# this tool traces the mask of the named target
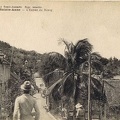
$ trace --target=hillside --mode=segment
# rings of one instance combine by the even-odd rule
[[[6,55],[6,59],[11,65],[11,71],[17,73],[15,74],[20,74],[20,70],[25,63],[26,59],[28,63],[28,68],[29,68],[35,71],[39,69],[42,64],[44,65],[44,62],[46,58],[47,60],[46,55],[48,56],[48,54],[47,53],[43,54],[37,53],[36,51],[32,50],[33,51],[28,51],[21,49],[19,49],[5,42],[1,41],[0,42],[0,48],[2,52]],[[120,75],[120,60],[114,57],[115,58],[108,58],[110,59],[104,58],[102,60],[103,65],[104,63],[104,71],[105,75],[108,79],[108,77],[112,78],[111,77],[116,75]],[[45,67],[47,65],[46,63]]]
[[[21,49],[15,48],[17,47],[12,46],[9,44],[5,42],[1,41],[0,42],[0,50],[6,55],[6,59],[11,65],[11,71],[16,73],[17,74],[18,74],[22,65],[24,65],[25,61],[29,62],[28,63],[28,67],[31,69],[35,69],[33,70],[37,69],[39,63],[37,63],[41,60],[42,54],[38,53],[34,51],[28,51]]]

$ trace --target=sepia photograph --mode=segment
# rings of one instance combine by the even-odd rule
[[[120,120],[120,52],[120,2],[101,2],[69,1],[46,1],[12,2],[0,2],[0,120]]]

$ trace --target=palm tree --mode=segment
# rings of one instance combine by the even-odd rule
[[[92,46],[88,41],[87,39],[80,40],[74,45],[71,41],[71,43],[68,42],[63,39],[62,39],[59,41],[65,44],[65,53],[66,67],[64,70],[64,74],[62,79],[56,82],[48,89],[49,93],[52,93],[53,98],[56,100],[61,100],[66,96],[67,99],[69,99],[73,98],[74,107],[76,105],[80,98],[80,97],[83,99],[88,99],[87,96],[88,90],[87,92],[88,86],[88,77],[89,77],[87,72],[88,70],[89,56],[91,53],[91,62],[92,72],[94,73],[95,70],[101,72],[103,68],[101,63],[100,61],[101,57],[100,55],[96,53],[92,53]],[[102,84],[96,79],[92,77],[91,78],[91,94],[93,98],[98,100],[102,100],[106,101],[105,96],[102,91]],[[75,109],[74,110],[75,112]]]
[[[51,93],[55,101],[66,101],[73,100],[74,105],[72,106],[75,106],[77,102],[82,99],[85,100],[89,99],[88,98],[88,77],[89,79],[88,70],[88,64],[91,64],[91,78],[90,76],[91,82],[91,92],[90,94],[92,99],[104,102],[106,102],[106,96],[104,91],[104,87],[103,80],[100,78],[99,80],[94,77],[96,70],[99,74],[101,73],[102,75],[103,71],[103,65],[104,65],[102,61],[103,58],[97,53],[92,53],[92,46],[88,41],[87,39],[79,40],[75,45],[71,42],[72,43],[69,43],[63,39],[60,41],[63,42],[65,45],[65,57],[59,54],[60,53],[52,52],[48,53],[47,56],[48,56],[47,61],[44,59],[46,61],[43,65],[44,76],[48,76],[58,72],[64,73],[60,80],[57,79],[57,80],[52,86],[48,88],[48,94],[50,94]],[[91,61],[89,61],[89,56],[91,56]],[[109,85],[112,87],[114,86]],[[101,79],[102,81],[102,82],[100,81]],[[48,63],[48,67],[47,65]],[[55,63],[55,67],[54,65]]]

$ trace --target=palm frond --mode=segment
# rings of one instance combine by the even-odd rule
[[[99,60],[101,60],[101,56],[97,53],[92,53],[91,56],[91,64],[92,70],[102,71],[103,69],[103,65],[101,61]],[[83,67],[83,71],[85,68],[87,71],[89,62],[88,57],[85,59],[84,58],[82,63]],[[81,58],[81,60],[82,60],[82,59]]]
[[[106,96],[104,92],[104,87],[101,82],[101,81],[98,80],[98,79],[91,77],[91,93],[92,91],[91,96],[92,94],[93,99],[98,100],[102,100],[102,102],[106,102]]]
[[[64,82],[63,84],[62,93],[63,96],[68,96],[69,97],[73,96],[75,88],[74,89],[75,86],[74,85],[73,74],[71,74]]]
[[[55,87],[55,86],[61,82],[63,80],[61,79],[60,79],[57,81],[51,86],[47,89],[47,95],[49,95]]]
[[[71,74],[72,73],[67,74],[69,73],[65,73],[63,76],[63,78],[62,78],[57,81],[51,86],[48,88],[48,93],[46,94],[50,94],[57,84],[61,83],[62,81],[62,83],[66,81],[66,80]]]
[[[71,42],[69,45],[69,53],[74,54],[74,51],[75,47],[73,43]]]
[[[91,54],[91,58],[94,59],[101,59],[102,57],[101,56],[98,52],[94,52]]]
[[[64,71],[59,69],[60,68],[56,69],[55,70],[48,73],[44,75],[44,77],[57,72],[58,74],[58,72],[63,73],[64,73]]]
[[[88,41],[87,39],[82,39],[84,40],[80,40],[76,43],[74,48],[76,49],[74,50],[76,54],[75,58],[76,60],[76,64],[78,64],[79,65],[88,60],[88,57],[92,50],[92,46]]]
[[[103,71],[103,67],[102,63],[98,60],[92,60],[91,63],[91,67],[96,70],[99,71]]]
[[[85,49],[86,55],[88,51],[89,53],[92,49],[92,45],[89,43],[87,37],[86,39],[80,40],[75,44],[76,53],[77,52],[84,52]]]
[[[106,100],[106,96],[103,92],[103,85],[100,83],[102,82],[97,79],[93,77],[91,77],[91,98],[94,100],[102,100],[104,103]],[[82,95],[81,98],[83,96],[84,99],[87,99],[88,95],[88,79],[89,75],[88,74],[84,74],[83,72],[82,78],[82,82],[81,80],[80,86],[78,86],[80,90],[80,95]]]
[[[65,38],[60,38],[59,40],[59,44],[64,43],[66,46],[67,50],[69,50],[69,45],[71,44],[64,39]]]
[[[91,76],[91,84],[94,88],[100,92],[101,92],[103,86],[102,85],[99,80],[95,79],[97,78],[92,78]]]

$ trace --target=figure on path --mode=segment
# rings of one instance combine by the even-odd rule
[[[76,109],[76,119],[79,120],[83,120],[84,118],[84,110],[83,106],[79,103],[77,103],[75,107]]]
[[[13,120],[39,120],[40,118],[40,112],[38,107],[37,102],[30,94],[31,88],[32,90],[32,86],[30,82],[31,81],[25,81],[21,86],[22,91],[23,89],[23,94],[20,96],[16,98],[15,103],[13,116]]]

